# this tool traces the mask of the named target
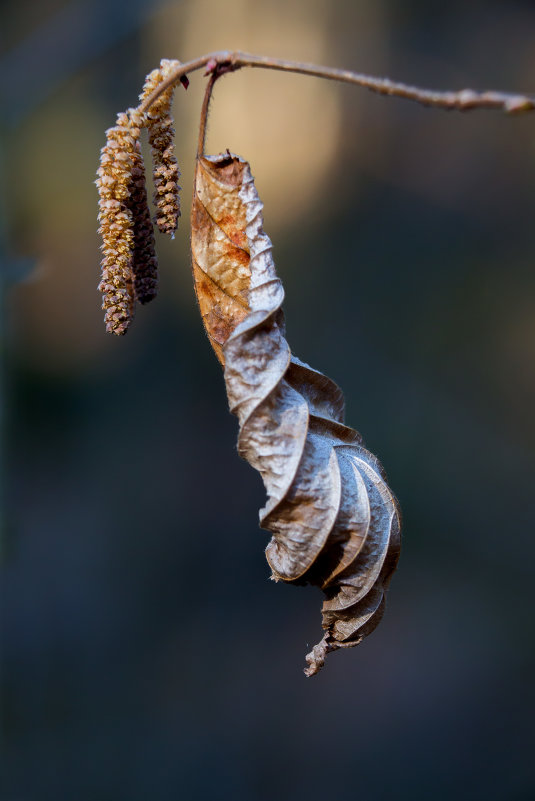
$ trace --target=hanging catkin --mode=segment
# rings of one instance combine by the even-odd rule
[[[398,559],[400,522],[398,507],[378,460],[363,447],[359,433],[343,424],[344,399],[336,384],[292,355],[285,337],[282,305],[284,293],[273,263],[270,240],[263,231],[262,208],[248,163],[228,152],[219,156],[198,157],[192,213],[192,248],[194,280],[201,313],[211,344],[223,366],[230,409],[239,419],[238,451],[261,474],[267,493],[267,503],[260,513],[260,525],[273,534],[265,552],[275,580],[321,586],[326,596],[323,606],[324,636],[307,657],[306,675],[314,675],[322,666],[328,652],[358,644],[377,625],[383,613],[387,586]]]
[[[138,140],[132,157],[132,171],[130,191],[129,207],[132,213],[134,225],[133,262],[134,285],[136,298],[143,305],[156,298],[158,285],[158,266],[155,248],[154,231],[148,204],[145,173],[140,143]]]
[[[140,130],[146,123],[146,117],[137,109],[129,109],[117,116],[116,126],[107,130],[107,141],[102,149],[96,183],[99,193],[99,230],[103,244],[102,274],[99,289],[103,294],[103,305],[107,331],[119,335],[126,333],[134,315],[136,299],[143,304],[153,299],[157,292],[157,260],[155,251],[154,234],[148,206],[144,165],[140,142]]]
[[[125,334],[132,320],[135,305],[133,263],[134,255],[134,220],[130,203],[131,199],[130,192],[140,129],[131,125],[127,114],[122,113],[117,116],[117,125],[106,132],[106,144],[102,149],[96,183],[99,194],[99,232],[102,237],[103,256],[101,265],[102,273],[99,288],[103,296],[102,307],[105,311],[106,331],[119,335]]]
[[[173,139],[175,132],[171,110],[174,88],[169,86],[152,104],[147,115],[149,140],[152,147],[154,191],[154,202],[156,209],[155,222],[161,232],[173,235],[177,227],[180,214],[180,187],[178,183],[180,175],[177,161],[174,155]],[[160,68],[152,71],[146,78],[140,100],[144,101],[154,90],[181,62],[175,60],[161,59]]]

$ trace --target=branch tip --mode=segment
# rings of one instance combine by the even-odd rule
[[[144,113],[166,89],[180,81],[185,85],[186,76],[195,71],[204,68],[204,75],[220,75],[245,67],[252,67],[296,73],[360,86],[378,94],[406,99],[425,105],[450,110],[467,110],[483,108],[504,110],[508,114],[535,110],[535,97],[492,91],[476,91],[469,89],[457,91],[440,91],[425,89],[386,79],[346,70],[246,53],[238,51],[217,51],[182,64],[168,76],[140,106],[139,110]]]

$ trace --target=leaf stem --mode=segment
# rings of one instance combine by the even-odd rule
[[[360,86],[379,94],[398,97],[414,101],[427,106],[431,106],[447,110],[498,109],[508,113],[516,113],[535,110],[535,97],[491,91],[480,92],[469,89],[457,91],[438,91],[420,88],[389,80],[345,70],[245,53],[238,51],[217,51],[185,63],[172,72],[139,107],[140,111],[146,111],[162,92],[179,81],[181,77],[205,67],[208,74],[220,74],[246,67],[264,68],[313,76]]]
[[[213,87],[219,75],[219,74],[215,69],[211,74],[206,88],[201,111],[197,152],[197,157],[199,158],[204,154],[207,122],[209,106]]]

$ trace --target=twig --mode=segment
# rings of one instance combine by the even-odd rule
[[[206,74],[220,74],[246,67],[254,67],[303,74],[357,85],[379,94],[399,97],[446,110],[498,109],[508,113],[516,113],[535,110],[535,98],[523,95],[489,91],[480,92],[469,89],[457,91],[437,91],[419,88],[401,83],[349,71],[286,60],[254,55],[240,52],[218,51],[185,63],[170,74],[140,106],[140,111],[146,111],[165,89],[177,83],[181,77],[206,66]]]

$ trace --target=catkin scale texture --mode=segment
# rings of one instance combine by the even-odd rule
[[[178,180],[180,173],[173,149],[174,128],[171,107],[174,89],[170,86],[152,103],[147,113],[133,107],[118,115],[116,126],[107,130],[107,141],[102,149],[96,183],[99,194],[99,232],[102,237],[103,258],[101,264],[102,273],[99,289],[103,295],[106,330],[117,335],[125,334],[133,319],[136,303],[145,304],[156,298],[158,279],[153,227],[148,205],[144,165],[140,142],[141,128],[147,128],[152,149],[154,187],[155,221],[160,231],[174,236],[180,214],[180,205]],[[140,99],[144,101],[180,62],[162,59],[159,69],[154,70],[147,76]]]
[[[103,295],[102,307],[105,311],[106,331],[121,335],[126,332],[132,320],[134,303],[133,268],[134,225],[132,213],[129,205],[132,162],[131,157],[136,147],[136,134],[132,129],[125,114],[119,114],[117,120],[117,125],[107,131],[107,141],[102,149],[96,184],[99,192],[99,232],[102,237],[102,273],[99,288]]]
[[[102,273],[99,288],[103,295],[103,306],[107,331],[119,335],[125,334],[133,319],[136,299],[145,304],[155,297],[157,289],[157,262],[154,245],[154,235],[148,207],[145,179],[145,172],[139,137],[144,118],[137,109],[130,109],[125,113],[118,114],[116,126],[107,131],[107,141],[102,149],[96,183],[99,194],[99,232],[102,237],[103,258],[101,265]]]
[[[153,199],[156,210],[155,220],[160,232],[173,235],[181,213],[178,182],[180,174],[173,145],[175,131],[171,110],[174,88],[170,86],[155,100],[147,114],[147,124],[150,144],[152,148],[154,191]],[[147,77],[139,100],[144,101],[153,91],[181,62],[162,58],[159,69],[153,70]]]
[[[306,675],[313,675],[321,668],[328,652],[356,645],[374,629],[383,614],[386,590],[399,556],[400,519],[398,506],[378,460],[363,447],[360,434],[344,424],[344,402],[342,392],[334,382],[293,356],[286,340],[281,307],[285,293],[274,268],[270,241],[263,231],[262,208],[248,163],[228,152],[222,156],[198,157],[192,211],[192,256],[194,283],[203,321],[213,349],[222,364],[230,408],[239,420],[238,452],[261,474],[268,498],[260,514],[260,524],[273,535],[265,551],[273,579],[298,584],[313,584],[322,588],[326,596],[323,606],[324,636],[307,657]]]

